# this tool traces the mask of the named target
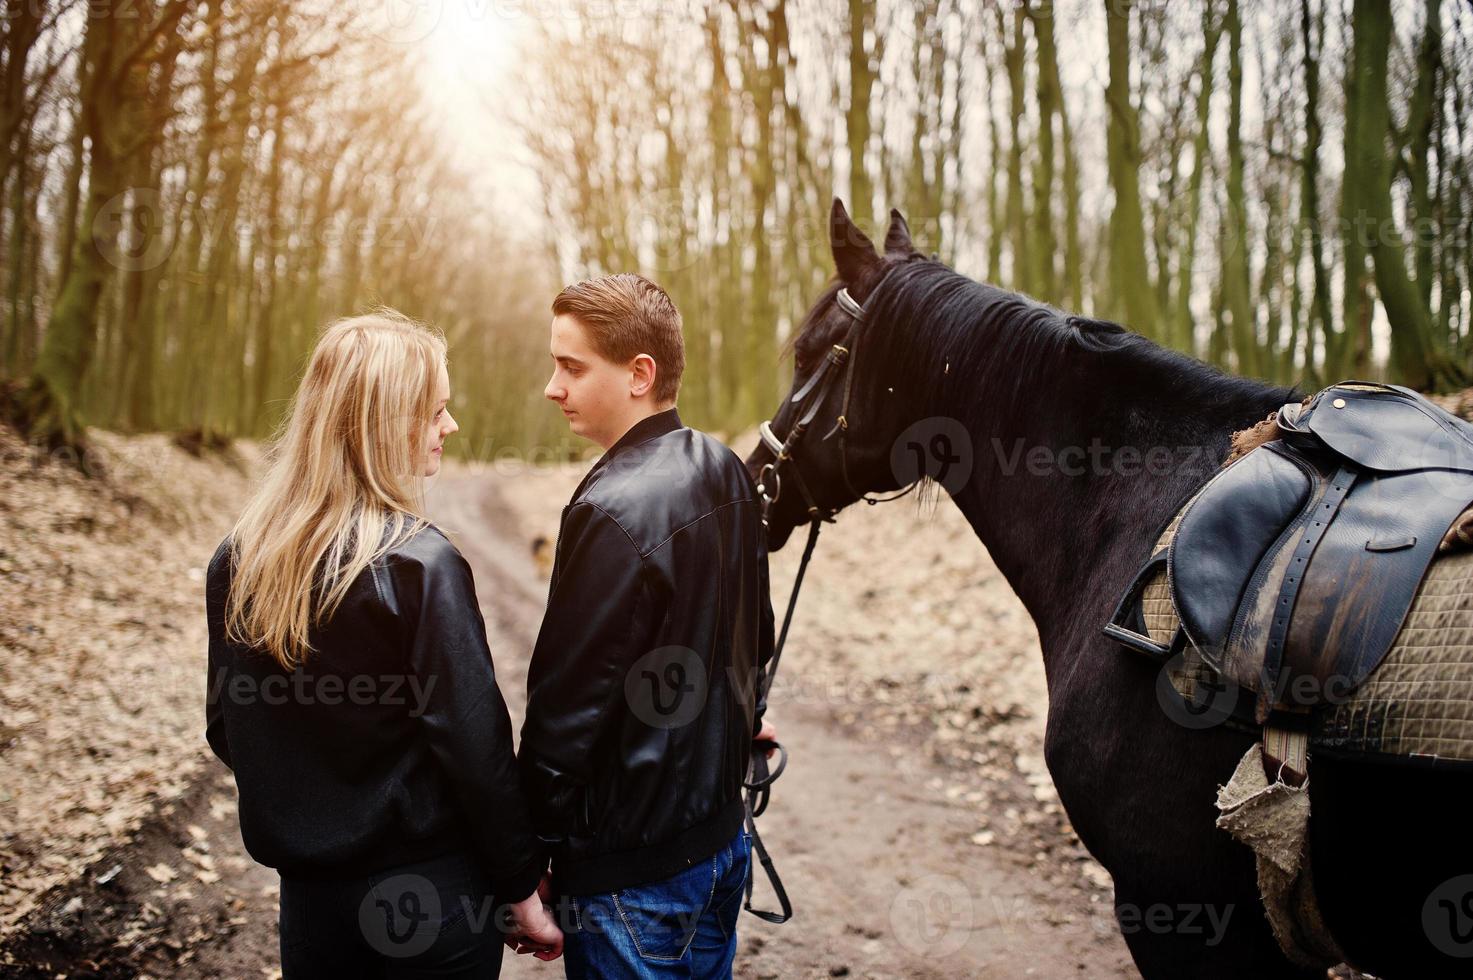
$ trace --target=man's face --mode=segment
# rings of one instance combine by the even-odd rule
[[[573,317],[563,313],[552,320],[550,353],[554,362],[554,372],[544,391],[545,396],[560,406],[574,434],[591,440],[607,449],[628,427],[628,418],[635,408],[631,386],[633,372],[631,366],[615,364],[598,353],[588,341],[583,326]]]

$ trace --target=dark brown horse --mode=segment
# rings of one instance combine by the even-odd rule
[[[1114,878],[1116,911],[1136,965],[1149,978],[1310,977],[1324,974],[1293,966],[1280,950],[1263,915],[1250,850],[1215,828],[1215,794],[1255,739],[1225,726],[1186,725],[1157,698],[1158,666],[1105,640],[1100,630],[1164,523],[1225,459],[1231,437],[1297,396],[1294,391],[1228,375],[1108,322],[1077,317],[962,275],[915,252],[904,219],[894,211],[882,255],[835,201],[831,227],[837,278],[810,309],[796,338],[793,389],[770,423],[779,442],[820,396],[799,451],[782,465],[781,492],[769,511],[769,545],[780,549],[795,528],[869,494],[900,489],[922,472],[943,485],[1030,613],[1039,631],[1050,698],[1044,752],[1059,795],[1081,840]],[[1353,964],[1383,977],[1473,976],[1473,934],[1473,893],[1441,910],[1431,898],[1450,880],[1473,872],[1469,827],[1473,782],[1467,775],[1317,758],[1311,768],[1313,874],[1327,924]],[[849,363],[822,368],[835,343],[850,349],[852,376],[844,383],[806,385],[821,369],[843,375]],[[772,450],[761,444],[747,460],[754,477],[771,479]],[[1204,912],[1231,912],[1220,935],[1202,927]],[[1143,909],[1174,910],[1143,926]],[[851,299],[864,308],[858,330]]]

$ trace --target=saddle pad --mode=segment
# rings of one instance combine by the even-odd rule
[[[1352,692],[1348,701],[1324,707],[1313,713],[1310,735],[1311,747],[1339,754],[1367,755],[1440,764],[1473,763],[1473,549],[1445,553],[1433,561],[1414,599],[1405,622],[1383,662]],[[1143,588],[1141,608],[1148,633],[1155,642],[1168,643],[1179,624],[1163,569]],[[1217,675],[1189,643],[1180,668],[1171,670],[1172,685],[1185,697],[1192,700],[1198,684],[1212,685]],[[1176,534],[1180,513],[1162,535],[1155,550],[1166,547]]]

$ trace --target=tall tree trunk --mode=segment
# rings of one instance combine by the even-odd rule
[[[879,48],[879,39],[875,27],[875,5],[872,0],[849,0],[849,73],[850,95],[846,116],[850,174],[850,194],[849,209],[857,226],[872,233],[874,222],[874,190],[866,160],[871,138],[870,100],[872,88],[877,75],[878,55],[867,45],[867,39],[874,41],[875,49]]]
[[[30,199],[28,173],[30,159],[29,130],[23,130],[18,137],[15,158],[11,165],[15,178],[10,185],[11,207],[11,233],[9,247],[7,313],[5,319],[4,363],[8,371],[19,374],[20,354],[25,330],[22,311],[25,257],[31,248],[29,210]]]
[[[272,107],[271,136],[271,159],[266,179],[266,209],[264,217],[264,259],[263,296],[256,315],[249,429],[263,432],[269,425],[269,403],[276,364],[274,346],[276,342],[278,293],[280,278],[277,267],[282,245],[280,223],[283,158],[286,152],[282,106]]]
[[[139,38],[139,20],[117,17],[100,4],[88,7],[83,53],[87,68],[81,95],[81,117],[90,148],[87,190],[68,276],[62,281],[36,366],[18,407],[19,421],[31,437],[55,446],[81,447],[85,441],[84,423],[80,410],[83,380],[97,345],[99,300],[113,270],[118,233],[117,222],[107,209],[116,208],[127,183],[127,136],[134,132],[141,76],[148,68],[141,60],[123,61]]]
[[[9,179],[14,165],[29,149],[29,142],[17,144],[35,107],[27,101],[28,72],[31,53],[40,36],[43,23],[42,16],[50,5],[33,0],[3,0],[3,7],[0,11],[0,52],[3,56],[3,67],[0,71],[0,184]]]
[[[1001,212],[997,188],[997,175],[1001,168],[1001,143],[999,134],[998,115],[991,96],[996,76],[995,69],[987,51],[984,29],[981,55],[986,72],[986,101],[989,131],[989,154],[985,178],[986,184],[985,191],[988,225],[988,283],[1001,285],[1001,262],[1006,231],[1006,225]]]
[[[1301,164],[1301,222],[1308,231],[1313,295],[1310,321],[1306,334],[1306,372],[1312,377],[1330,381],[1338,372],[1337,355],[1331,351],[1336,336],[1330,292],[1330,276],[1325,257],[1323,224],[1320,211],[1319,186],[1320,182],[1319,151],[1323,131],[1319,116],[1320,55],[1323,45],[1325,16],[1323,2],[1317,17],[1311,17],[1310,0],[1300,0],[1300,23],[1304,53],[1305,117],[1304,149]],[[1323,369],[1316,368],[1315,339],[1323,337]]]
[[[1130,93],[1130,16],[1133,4],[1128,0],[1106,0],[1109,81],[1106,92],[1107,112],[1107,142],[1110,185],[1115,197],[1109,223],[1109,266],[1110,270],[1109,315],[1124,315],[1130,327],[1148,336],[1157,336],[1159,325],[1154,293],[1149,279],[1139,181],[1139,172],[1142,159],[1137,111]]]
[[[1226,311],[1229,316],[1233,351],[1239,373],[1255,377],[1260,371],[1256,322],[1250,291],[1250,262],[1243,152],[1241,134],[1242,106],[1242,72],[1241,61],[1242,27],[1237,0],[1228,0],[1225,18],[1228,37],[1228,63],[1229,109],[1227,131],[1228,172],[1227,181],[1227,208],[1221,247],[1222,279]]]
[[[1055,266],[1056,245],[1053,202],[1055,165],[1054,120],[1059,113],[1061,98],[1059,86],[1054,30],[1054,5],[1029,2],[1025,5],[1037,44],[1038,72],[1037,98],[1039,119],[1033,189],[1031,252],[1032,268],[1029,277],[1034,293],[1050,302],[1060,302]]]
[[[68,144],[69,153],[66,174],[63,184],[63,201],[55,261],[58,270],[56,282],[65,282],[70,276],[72,258],[76,245],[77,226],[80,214],[81,191],[86,165],[86,130],[80,97],[73,113]],[[77,85],[80,89],[86,86],[87,62],[79,61]]]
[[[726,65],[727,55],[722,30],[720,9],[713,6],[706,14],[707,51],[712,63],[712,85],[707,97],[713,142],[712,153],[711,206],[717,221],[730,221],[731,195],[731,84]],[[709,260],[716,269],[716,288],[712,293],[715,302],[708,312],[707,321],[711,325],[710,348],[725,351],[727,337],[734,335],[733,325],[726,322],[728,310],[723,292],[730,287],[729,279],[722,271],[727,252],[733,248],[729,234],[724,252],[718,234]],[[728,386],[718,364],[707,365],[708,390],[706,397],[711,408],[729,403]]]
[[[732,421],[736,422],[755,417],[778,397],[777,378],[773,368],[777,360],[776,339],[774,330],[777,313],[773,303],[774,277],[771,238],[767,228],[769,209],[772,205],[776,184],[773,115],[775,101],[783,95],[775,86],[774,60],[777,53],[770,17],[763,3],[760,10],[752,11],[749,26],[752,35],[764,38],[764,62],[754,63],[750,86],[753,93],[757,136],[750,173],[753,219],[748,246],[753,256],[750,315],[743,358],[745,379],[742,412]]]
[[[1437,98],[1441,73],[1441,0],[1425,0],[1424,9],[1425,21],[1418,49],[1416,82],[1408,110],[1406,167],[1410,188],[1407,211],[1411,229],[1416,291],[1430,316],[1432,308],[1433,264],[1433,244],[1436,238],[1433,209],[1430,168],[1430,155],[1434,125],[1440,114]]]
[[[1369,260],[1368,240],[1375,231],[1367,225],[1369,209],[1369,181],[1375,176],[1365,168],[1374,157],[1384,157],[1385,128],[1374,129],[1374,112],[1368,112],[1368,55],[1359,49],[1370,42],[1363,37],[1362,20],[1355,20],[1353,43],[1356,49],[1346,58],[1345,105],[1343,132],[1344,169],[1341,184],[1341,218],[1343,263],[1342,330],[1333,347],[1334,375],[1365,376],[1370,365],[1371,345],[1370,328],[1372,315],[1367,264]],[[1356,0],[1356,12],[1360,11],[1360,0]]]
[[[1210,112],[1214,78],[1215,54],[1223,26],[1222,19],[1214,15],[1215,3],[1204,4],[1203,18],[1204,48],[1198,72],[1199,87],[1196,96],[1196,129],[1193,145],[1193,165],[1188,184],[1181,251],[1178,265],[1172,333],[1175,347],[1191,352],[1195,350],[1194,323],[1191,308],[1203,180],[1208,164],[1210,148]]]
[[[1033,288],[1029,275],[1029,258],[1027,228],[1024,216],[1022,166],[1023,132],[1026,110],[1024,85],[1026,46],[1024,34],[1024,14],[1021,8],[1014,8],[1011,27],[1006,23],[1003,8],[998,6],[999,35],[1003,38],[1011,28],[1012,42],[1004,41],[1004,60],[1009,82],[1010,108],[1010,136],[1007,169],[1007,185],[1005,211],[1011,254],[1011,288],[1030,294]]]
[[[1411,387],[1426,388],[1438,383],[1460,383],[1467,379],[1467,367],[1454,364],[1433,342],[1431,319],[1407,270],[1405,251],[1396,224],[1391,195],[1391,161],[1385,145],[1390,126],[1386,79],[1389,41],[1394,29],[1388,0],[1356,0],[1353,15],[1353,41],[1350,66],[1354,79],[1354,99],[1347,99],[1347,168],[1352,155],[1361,181],[1359,219],[1350,231],[1368,231],[1377,289],[1391,325],[1391,363],[1399,380]],[[1349,141],[1351,117],[1356,119],[1354,144]]]
[[[125,270],[122,312],[119,325],[123,349],[118,394],[125,423],[135,431],[153,428],[156,422],[155,388],[157,355],[157,324],[154,302],[166,254],[159,251],[169,233],[164,212],[161,179],[164,131],[169,117],[166,107],[173,105],[173,80],[180,48],[171,45],[152,90],[146,132],[138,137],[139,145],[134,155],[133,198],[130,204],[131,234],[135,237]]]

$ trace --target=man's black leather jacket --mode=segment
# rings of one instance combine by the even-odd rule
[[[757,704],[757,678],[773,650],[773,619],[768,590],[766,553],[755,489],[741,460],[717,439],[683,426],[674,408],[642,419],[609,449],[583,480],[563,514],[547,610],[528,672],[528,705],[519,754],[524,787],[538,835],[553,843],[554,887],[562,894],[592,894],[668,878],[714,853],[736,835],[743,821],[742,783],[765,705]]]

